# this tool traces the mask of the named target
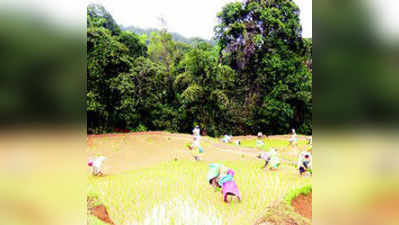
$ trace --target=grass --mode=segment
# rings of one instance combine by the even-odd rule
[[[302,194],[307,195],[312,191],[312,184],[308,184],[300,188],[293,190],[286,195],[284,199],[290,206],[291,204],[291,202],[297,197]]]
[[[300,177],[292,166],[283,164],[278,171],[264,171],[259,168],[263,165],[263,161],[252,159],[242,159],[244,160],[220,162],[236,171],[235,180],[241,192],[242,198],[242,203],[234,202],[230,204],[223,203],[221,192],[215,192],[208,183],[206,178],[209,162],[173,161],[150,168],[134,170],[123,174],[99,178],[89,176],[88,193],[97,196],[102,203],[107,206],[111,218],[116,224],[125,225],[154,225],[158,224],[167,225],[194,225],[203,224],[226,225],[239,225],[252,224],[264,214],[264,209],[272,202],[282,200],[291,191],[311,183],[311,179],[307,177]],[[97,224],[89,220],[90,225]]]

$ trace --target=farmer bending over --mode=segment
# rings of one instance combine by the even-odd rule
[[[225,134],[222,140],[224,143],[230,143],[232,140],[232,136],[230,135]]]
[[[95,176],[102,176],[104,175],[103,171],[102,166],[103,161],[107,158],[103,156],[99,156],[89,160],[88,164],[91,168],[92,166],[92,175]]]
[[[220,164],[210,164],[209,167],[208,176],[208,180],[209,184],[213,186],[216,192],[218,188],[222,188],[221,193],[222,193],[224,202],[229,203],[228,196],[232,196],[237,198],[239,202],[241,199],[239,191],[237,186],[234,180],[233,179],[234,175],[234,171]]]
[[[279,167],[280,163],[280,161],[278,157],[277,158],[277,153],[275,149],[271,148],[269,152],[263,152],[257,156],[257,158],[265,160],[265,164],[263,167],[264,170],[269,164],[271,170],[276,169]]]
[[[302,175],[306,172],[310,172],[308,173],[312,174],[312,157],[310,153],[308,152],[302,152],[299,157],[298,162],[298,166],[297,164],[299,171],[300,175]]]

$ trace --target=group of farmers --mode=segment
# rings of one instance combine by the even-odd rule
[[[221,192],[223,196],[223,200],[227,203],[229,202],[228,196],[234,197],[241,201],[240,193],[236,184],[233,178],[235,173],[231,168],[228,168],[221,164],[213,163],[209,164],[208,179],[209,184],[216,190],[221,187]],[[268,167],[272,170],[277,169],[280,165],[280,160],[278,157],[277,151],[275,148],[271,148],[269,152],[263,152],[256,157],[265,161],[265,163],[263,167],[264,169]],[[308,174],[312,175],[312,157],[310,152],[304,151],[299,155],[297,164],[298,170],[300,175]],[[199,144],[200,136],[200,130],[199,126],[196,126],[193,131],[193,144],[190,146],[190,150],[194,151],[193,155],[196,160],[200,160],[199,155],[201,153],[200,149],[202,149]],[[295,130],[292,128],[292,134],[289,140],[290,145],[296,148],[298,141]],[[262,147],[265,143],[261,140],[263,135],[260,131],[257,136],[257,147]],[[222,142],[228,143],[232,141],[232,136],[227,134],[222,138]],[[312,145],[312,138],[308,139],[308,144]],[[239,145],[240,141],[235,143]]]
[[[235,173],[232,169],[228,168],[221,164],[213,163],[209,164],[208,179],[209,184],[215,188],[216,191],[219,187],[223,196],[223,200],[228,203],[229,201],[228,196],[236,197],[240,202],[241,200],[240,193],[236,184],[233,178]],[[263,169],[269,168],[271,170],[277,169],[280,165],[280,160],[278,156],[277,149],[272,148],[267,152],[263,152],[256,157],[265,161]],[[312,175],[312,157],[310,152],[305,151],[301,153],[300,152],[297,163],[297,167],[300,175],[308,174]],[[200,161],[203,150],[200,143],[201,136],[200,133],[200,128],[197,124],[193,130],[193,139],[192,143],[187,145],[196,161]],[[103,176],[103,172],[102,165],[106,157],[102,156],[98,156],[89,159],[88,165],[92,168],[92,174],[95,176]],[[289,140],[290,145],[296,147],[298,141],[295,130],[292,128],[292,134]],[[265,144],[262,140],[263,135],[260,131],[258,134],[256,143],[257,147],[261,147]],[[232,136],[227,134],[223,137],[222,141],[227,143],[232,141]],[[312,139],[311,137],[307,139],[309,145],[312,146]],[[236,141],[236,145],[240,145],[240,140]]]
[[[308,174],[312,174],[312,158],[311,153],[307,151],[304,151],[299,154],[297,165],[298,170],[300,175]],[[277,151],[275,148],[271,148],[269,152],[263,152],[257,156],[259,159],[263,159],[265,162],[265,164],[263,168],[269,167],[271,170],[276,169],[280,166],[280,160],[277,155]],[[290,146],[293,146],[295,150],[296,149],[298,142],[298,140],[296,134],[295,129],[292,129],[292,134],[290,138],[289,139]],[[265,144],[264,143],[261,139],[263,135],[260,131],[258,134],[257,147],[261,147]],[[308,138],[307,137],[307,142],[311,147],[312,145],[312,137]]]

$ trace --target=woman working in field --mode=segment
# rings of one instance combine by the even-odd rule
[[[292,129],[292,134],[290,139],[289,140],[290,145],[295,147],[296,148],[298,140],[297,141],[297,136],[295,130],[296,129]]]
[[[193,134],[196,138],[197,136],[199,141],[200,137],[200,130],[199,125],[196,125],[194,129],[193,130]]]
[[[213,186],[216,192],[218,188],[222,188],[222,193],[224,202],[229,203],[228,196],[238,197],[236,198],[240,201],[241,201],[241,197],[237,186],[234,180],[233,181],[234,174],[235,174],[233,170],[226,167],[221,164],[215,164],[210,164],[209,167],[208,176],[208,180],[209,184]]]
[[[278,158],[276,150],[273,148],[271,148],[269,152],[263,152],[257,156],[257,158],[265,160],[265,164],[263,167],[264,170],[268,165],[271,171],[277,169],[280,165],[280,159]]]
[[[261,139],[263,138],[263,136],[262,132],[258,132],[257,137],[256,143],[256,147],[261,148],[263,145],[264,147],[264,143]]]
[[[299,171],[300,175],[304,175],[307,172],[309,172],[310,176],[312,173],[312,155],[308,152],[302,152],[299,157],[297,166],[298,166]]]
[[[196,161],[202,160],[200,158],[200,156],[203,152],[203,150],[201,146],[200,147],[199,137],[195,136],[194,135],[193,142],[191,145],[188,145],[189,150],[190,149],[193,156]]]
[[[103,162],[103,161],[107,158],[103,156],[99,156],[91,159],[89,159],[88,166],[92,167],[92,175],[95,176],[103,176],[104,174],[102,166]]]

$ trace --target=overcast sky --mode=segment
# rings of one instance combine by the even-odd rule
[[[168,21],[169,30],[178,32],[187,37],[191,37],[196,36],[208,39],[213,35],[213,28],[216,23],[216,13],[220,11],[223,5],[234,0],[0,0],[0,10],[18,8],[31,11],[35,10],[42,15],[46,15],[50,17],[49,21],[53,21],[60,25],[72,25],[80,29],[86,26],[86,7],[89,2],[96,2],[102,4],[110,11],[119,24],[126,26],[133,25],[144,28],[159,28],[160,24],[157,18],[163,15]],[[399,37],[399,0],[365,0],[358,3],[363,4],[370,8],[370,19],[372,19],[371,27],[378,37],[384,40],[393,40],[396,44]],[[300,8],[301,12],[300,16],[304,37],[312,37],[312,0],[294,0]]]
[[[236,2],[233,0],[90,0],[88,1],[102,4],[112,15],[118,24],[125,26],[133,25],[142,28],[159,28],[161,25],[158,18],[161,16],[167,20],[168,31],[177,32],[187,37],[199,37],[209,39],[213,36],[213,29],[217,22],[216,15],[227,2]],[[294,0],[300,8],[301,12],[300,16],[304,37],[312,37],[312,0]]]

